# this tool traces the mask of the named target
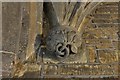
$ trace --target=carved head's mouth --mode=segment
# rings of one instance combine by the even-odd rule
[[[58,58],[66,58],[70,55],[72,54],[76,54],[77,53],[77,49],[73,48],[74,46],[70,44],[60,43],[59,43],[56,45],[56,49],[55,53]]]
[[[64,44],[62,43],[58,43],[57,47],[56,45],[56,49],[55,53],[58,58],[67,58],[65,57],[69,56],[70,52],[69,48]]]

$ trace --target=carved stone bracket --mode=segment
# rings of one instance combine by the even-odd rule
[[[78,47],[80,47],[81,43],[81,39],[79,33],[77,32],[78,31],[72,28],[69,28],[69,26],[58,26],[60,27],[56,27],[50,30],[50,31],[46,38],[46,48],[50,51],[55,52],[52,54],[55,54],[57,58],[65,58],[69,56],[71,54],[76,54],[78,51]]]

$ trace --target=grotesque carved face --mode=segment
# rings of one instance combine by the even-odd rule
[[[59,59],[64,58],[65,58],[69,56],[71,54],[76,54],[78,51],[78,47],[82,46],[81,45],[81,39],[79,33],[73,28],[69,28],[69,26],[58,26],[60,27],[56,27],[52,28],[46,38],[46,46],[49,51],[53,51],[53,54],[55,54],[57,58],[61,58]]]

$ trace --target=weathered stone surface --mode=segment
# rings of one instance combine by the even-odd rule
[[[81,65],[83,64],[64,64],[66,65],[62,64],[57,65],[53,64],[55,65],[45,65],[44,75],[46,76],[49,75],[54,76],[52,75],[61,76],[65,76],[63,77],[67,76],[66,77],[74,75],[76,76],[81,75],[85,76],[86,74],[86,77],[91,76],[91,77],[97,75],[95,76],[100,75],[118,75],[118,66],[117,68],[118,64],[112,64],[106,65],[92,64],[90,65],[88,64],[89,65],[85,64]]]
[[[11,70],[12,67],[11,64],[14,60],[15,58],[15,52],[17,55],[19,48],[20,34],[21,30],[20,32],[21,28],[21,10],[20,3],[2,3],[2,52],[3,50],[2,57],[2,63],[3,67],[2,65],[3,71],[2,77],[3,75],[3,77],[7,77],[7,78],[11,76],[12,75],[10,75],[12,71]]]
[[[20,3],[2,3],[2,15],[3,13],[2,18],[2,50],[3,50],[7,51],[5,50],[12,52],[16,52],[18,45],[20,35],[19,32],[20,34],[21,22],[20,24],[21,16]]]
[[[96,57],[96,52],[95,47],[87,47],[89,59],[88,61],[94,63],[95,63],[96,59],[97,55]]]
[[[35,10],[36,11],[33,17],[32,12],[33,14],[32,9],[34,11],[34,9],[35,8],[31,9],[32,8],[32,4],[28,3],[16,3],[18,2],[14,3],[10,2],[11,3],[3,2],[2,5],[2,45],[3,43],[2,47],[2,51],[5,52],[1,54],[3,54],[3,60],[1,61],[5,62],[3,64],[4,67],[7,63],[9,67],[6,67],[3,71],[3,72],[8,70],[9,73],[9,69],[10,65],[15,59],[16,58],[18,59],[19,57],[19,60],[24,62],[26,58],[30,56],[28,52],[28,55],[26,55],[26,51],[28,50],[27,47],[28,47],[28,43],[29,43],[29,47],[34,46],[32,45],[31,44],[35,44],[34,43],[34,38],[30,45],[30,43],[27,41],[30,41],[33,39],[29,36],[35,37],[29,34],[34,32],[30,32],[31,30],[30,26],[33,26],[35,28],[34,31],[35,34],[38,33],[40,34],[42,29],[41,28],[42,24],[41,19],[42,21],[42,14],[41,16],[42,11],[42,7],[41,3],[39,3],[35,4],[37,10]],[[8,56],[9,55],[11,54],[9,53],[12,53],[16,54],[12,57]],[[11,77],[11,74],[10,76],[3,74],[3,77]],[[21,75],[23,73],[21,69],[21,72],[16,72]],[[36,15],[37,13],[39,18],[36,17]],[[20,69],[20,65],[19,67],[16,68]],[[34,21],[36,23],[33,23],[33,19]],[[40,13],[38,12],[41,11]],[[38,29],[39,31],[36,30]],[[24,67],[23,63],[22,64]],[[41,4],[41,8],[40,6]],[[34,52],[33,50],[32,52]],[[30,11],[31,10],[31,13]],[[34,25],[35,24],[37,25]],[[6,61],[7,60],[9,61]],[[15,62],[16,64],[16,61]]]
[[[117,51],[107,50],[100,50],[98,51],[99,55],[99,59],[101,63],[113,63],[118,62],[118,52]]]
[[[7,78],[11,77],[12,72],[13,68],[12,65],[13,67],[13,63],[15,56],[15,54],[11,52],[6,52],[8,51],[4,52],[1,52],[0,54],[2,54],[1,58],[2,56],[2,66],[1,64],[2,70],[2,77]]]
[[[117,3],[102,3],[98,6],[96,6],[96,9],[92,12],[87,15],[87,12],[89,12],[89,7],[86,11],[85,10],[86,14],[80,12],[89,4],[85,5],[84,3],[80,10],[79,8],[74,12],[77,13],[73,16],[72,10],[75,10],[74,7],[77,3],[57,3],[53,3],[56,12],[59,19],[60,23],[67,24],[75,28],[77,27],[80,31],[83,30],[84,32],[82,36],[83,40],[82,47],[79,48],[79,53],[81,54],[76,55],[72,55],[70,58],[63,62],[56,62],[53,60],[47,57],[40,57],[39,63],[36,63],[34,56],[32,56],[33,61],[29,59],[29,60],[22,63],[18,65],[16,65],[18,70],[16,75],[21,76],[22,73],[23,77],[24,78],[28,78],[53,77],[88,77],[86,78],[95,77],[106,77],[104,76],[110,77],[114,77],[118,76],[118,72],[119,68],[118,63],[119,61],[117,49],[118,49],[118,34],[117,36],[118,28],[118,24],[113,24],[117,22],[118,17],[117,13],[117,9],[112,6],[116,7]],[[33,47],[33,45],[36,33],[38,34],[40,33],[41,35],[42,31],[41,27],[42,25],[42,5],[38,3],[26,3],[22,4],[22,8],[19,3],[19,5],[10,3],[10,5],[7,4],[9,3],[5,3],[3,7],[3,50],[6,50],[14,52],[17,51],[19,54],[20,52],[19,56],[23,57],[23,55],[26,51],[27,42],[29,47],[28,49],[27,47],[27,54],[25,58],[28,57],[27,59],[29,58],[30,54],[28,53],[32,53],[34,52]],[[5,62],[3,65],[5,70],[6,69],[10,68],[8,67],[12,61],[11,58],[13,59],[14,56],[10,57],[8,53],[8,56],[3,54],[3,58]],[[48,22],[44,20],[43,30],[43,34],[45,37],[47,33],[48,35],[49,27]],[[23,32],[18,35],[17,33],[19,33],[19,30],[20,26]],[[5,57],[9,58],[9,61],[7,62]],[[86,22],[85,16],[89,17]],[[94,6],[93,4],[90,4],[90,8]],[[44,55],[51,52],[44,52]],[[17,43],[19,39],[19,46]],[[65,12],[64,10],[64,6],[66,10]],[[82,25],[83,29],[80,29]],[[12,45],[14,41],[15,45]],[[7,67],[5,63],[8,63]],[[73,20],[69,19],[72,17]],[[16,46],[18,48],[16,51]],[[61,5],[63,5],[62,7],[61,9]],[[22,16],[22,20],[21,22],[21,18]],[[37,28],[34,27],[37,26]],[[7,74],[6,71],[5,74]],[[18,7],[13,7],[16,6]],[[108,7],[103,7],[106,6]],[[40,10],[40,15],[39,13]],[[60,13],[58,12],[61,11]],[[17,13],[20,12],[22,13]],[[13,16],[12,18],[10,17]],[[21,67],[23,68],[18,68]]]

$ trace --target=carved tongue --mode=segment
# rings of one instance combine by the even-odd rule
[[[72,45],[71,48],[72,53],[77,53],[78,49],[75,45]]]

